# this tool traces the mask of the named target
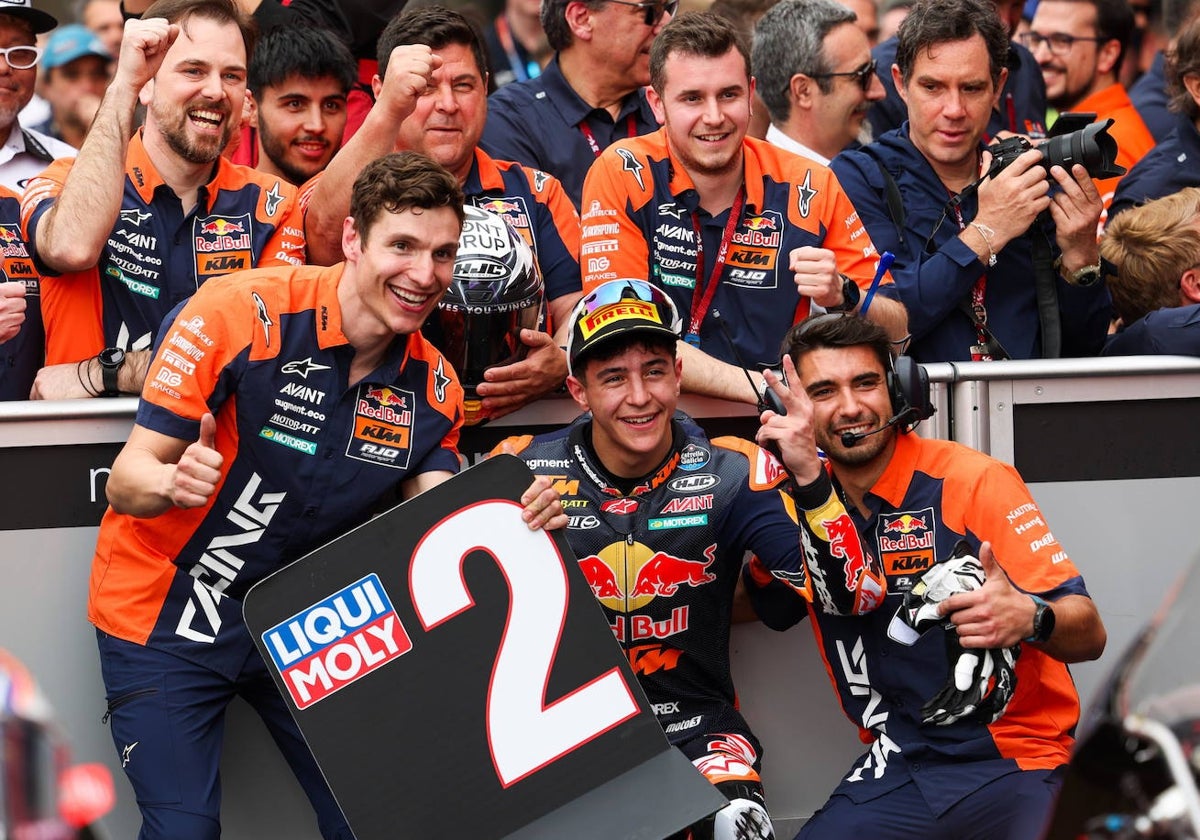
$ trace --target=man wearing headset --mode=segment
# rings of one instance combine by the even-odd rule
[[[791,330],[784,342],[786,387],[769,371],[767,375],[788,416],[765,412],[757,440],[777,446],[797,488],[793,492],[811,569],[828,568],[830,558],[841,558],[846,572],[880,563],[886,578],[886,594],[871,613],[838,618],[803,604],[789,621],[809,615],[841,706],[871,749],[853,764],[826,804],[805,825],[799,838],[847,837],[861,831],[874,838],[1037,838],[1068,759],[1080,702],[1065,663],[1098,658],[1107,636],[1079,572],[1053,535],[1025,485],[1013,467],[952,442],[923,439],[908,432],[931,412],[924,373],[906,357],[893,364],[889,339],[881,328],[858,317],[828,314],[804,321]],[[752,564],[749,592],[762,618],[777,629],[789,623],[764,593],[788,593],[767,574]]]
[[[738,710],[729,667],[729,633],[734,592],[746,550],[753,551],[792,591],[813,598],[810,582],[822,581],[820,609],[847,615],[871,609],[881,595],[881,569],[865,566],[846,573],[839,559],[827,557],[827,570],[808,568],[789,500],[782,491],[788,477],[774,456],[739,438],[708,439],[689,417],[676,412],[683,362],[675,353],[682,323],[672,301],[660,289],[642,280],[615,280],[599,286],[581,300],[570,321],[568,389],[585,414],[564,430],[537,437],[509,438],[496,449],[521,456],[536,473],[566,477],[565,504],[572,514],[566,535],[667,736],[732,803],[685,835],[702,840],[765,840],[774,837],[758,775],[762,748]],[[786,429],[788,417],[775,424]]]

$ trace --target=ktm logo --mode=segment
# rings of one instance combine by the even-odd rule
[[[364,437],[391,443],[404,443],[407,439],[407,434],[385,426],[366,425],[362,430],[360,434]]]
[[[242,270],[247,267],[245,258],[239,256],[229,255],[219,255],[207,259],[203,265],[203,273],[228,272]]]
[[[649,644],[633,647],[627,650],[627,654],[634,673],[640,675],[648,675],[661,670],[672,670],[676,668],[683,651],[660,644]]]
[[[932,566],[932,556],[930,552],[914,554],[903,554],[896,556],[891,556],[887,558],[888,573],[893,574],[924,571]]]
[[[769,265],[771,261],[770,255],[765,253],[748,251],[735,251],[730,254],[730,262],[745,265]]]

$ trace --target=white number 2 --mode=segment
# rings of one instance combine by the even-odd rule
[[[639,708],[619,669],[613,668],[547,706],[545,702],[546,688],[566,617],[569,590],[564,562],[551,537],[542,530],[530,531],[519,516],[520,506],[512,501],[490,500],[459,510],[434,526],[417,545],[410,567],[410,589],[417,614],[426,632],[475,604],[462,579],[462,562],[473,550],[490,553],[507,580],[510,598],[508,615],[488,691],[486,720],[489,746],[497,776],[505,788],[638,714]]]

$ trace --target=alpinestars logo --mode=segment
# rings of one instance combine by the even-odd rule
[[[811,176],[812,172],[810,168],[806,173],[803,183],[797,187],[798,193],[798,208],[800,213],[803,218],[808,218],[810,212],[812,199],[813,200],[819,192],[811,187]]]
[[[269,314],[266,303],[257,292],[252,292],[252,297],[255,303],[257,318],[263,326],[266,346],[270,348],[270,328],[274,323]]]
[[[276,181],[270,189],[265,195],[264,209],[268,216],[274,216],[280,204],[284,200],[284,196],[280,191],[280,182]]]
[[[646,189],[641,172],[645,167],[636,157],[632,151],[622,148],[617,148],[616,152],[623,162],[623,171],[632,173],[636,180],[640,189]]]
[[[452,380],[444,373],[444,358],[439,358],[437,366],[434,372],[434,391],[435,397],[439,403],[444,403],[446,396],[446,389]]]

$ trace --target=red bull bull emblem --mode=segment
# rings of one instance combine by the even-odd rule
[[[747,229],[755,231],[772,231],[777,229],[777,222],[772,218],[764,216],[750,216],[745,220],[744,225]]]
[[[706,571],[713,561],[712,557],[706,561],[684,559],[659,551],[654,554],[638,571],[631,594],[635,598],[640,596],[671,597],[678,593],[681,586],[696,587],[716,580],[716,575]],[[710,554],[716,549],[714,544],[705,554]]]
[[[614,570],[598,557],[593,555],[579,559],[579,566],[589,586],[597,599],[619,599],[625,597]]]
[[[220,236],[221,235],[244,232],[244,227],[239,223],[229,221],[226,219],[218,217],[212,221],[201,224],[201,232]]]

